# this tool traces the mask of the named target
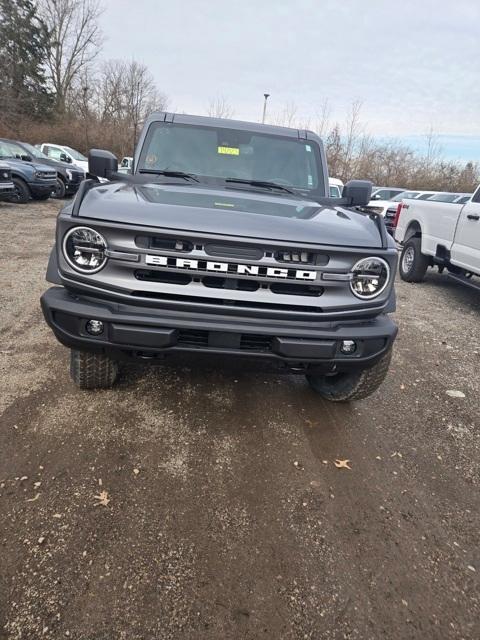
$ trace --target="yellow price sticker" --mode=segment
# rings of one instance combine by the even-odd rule
[[[219,154],[233,155],[238,156],[240,152],[239,148],[228,147],[224,146],[219,146],[217,150]]]

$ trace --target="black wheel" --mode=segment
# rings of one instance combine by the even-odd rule
[[[76,385],[82,389],[89,389],[110,388],[115,382],[118,375],[118,363],[103,354],[80,351],[71,349],[70,373],[72,378]]]
[[[404,244],[400,259],[399,270],[402,280],[409,282],[421,282],[424,278],[426,272],[429,265],[429,258],[421,253],[421,238],[417,237],[412,237]]]
[[[31,196],[30,190],[28,186],[25,181],[20,178],[14,177],[13,176],[12,180],[15,190],[14,194],[8,199],[12,202],[20,204],[25,204],[30,200]]]
[[[387,374],[391,358],[392,352],[390,348],[377,363],[370,368],[359,371],[351,372],[341,372],[331,375],[315,375],[307,374],[307,379],[313,390],[326,399],[335,402],[344,402],[363,399],[374,393],[380,386],[384,380]]]
[[[46,193],[46,194],[33,195],[32,198],[37,201],[44,201],[48,199],[51,195],[50,193]]]
[[[66,191],[66,187],[65,184],[61,178],[57,178],[55,187],[51,194],[53,198],[58,199],[63,199],[65,196]]]

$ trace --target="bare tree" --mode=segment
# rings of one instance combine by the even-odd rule
[[[207,110],[208,115],[212,117],[223,118],[232,118],[234,115],[234,111],[227,99],[223,96],[218,96],[210,100]]]
[[[148,68],[145,65],[132,60],[127,66],[124,82],[125,110],[125,116],[132,129],[132,135],[133,145],[137,144],[136,143],[140,127],[145,119],[151,112],[165,109],[168,102],[166,95],[159,92],[156,87],[154,80]]]
[[[294,127],[297,119],[298,106],[292,101],[286,103],[281,111],[273,114],[272,118],[269,118],[272,124],[279,126]]]
[[[40,0],[39,6],[40,14],[47,28],[50,40],[50,45],[47,57],[47,66],[49,77],[56,95],[56,108],[59,115],[64,113],[68,94],[75,82],[82,72],[95,58],[99,52],[102,40],[102,36],[98,22],[102,10],[98,0]]]
[[[316,117],[315,130],[320,137],[322,138],[327,134],[329,123],[331,111],[329,103],[326,98],[321,104],[320,109],[316,113]]]

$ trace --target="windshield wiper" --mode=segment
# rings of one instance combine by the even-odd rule
[[[288,188],[284,186],[277,183],[273,182],[258,180],[253,180],[234,178],[226,178],[224,182],[232,183],[247,184],[258,187],[263,188],[278,189],[291,194],[295,195],[295,192]]]
[[[149,174],[162,175],[169,177],[177,177],[192,180],[196,182],[201,182],[195,174],[172,170],[165,169],[165,170],[144,169],[140,169],[139,173],[145,174]]]

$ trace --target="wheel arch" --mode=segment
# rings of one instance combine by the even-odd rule
[[[415,237],[421,238],[422,234],[422,228],[420,222],[413,220],[409,222],[406,230],[403,242],[404,243],[410,239],[410,238]]]

